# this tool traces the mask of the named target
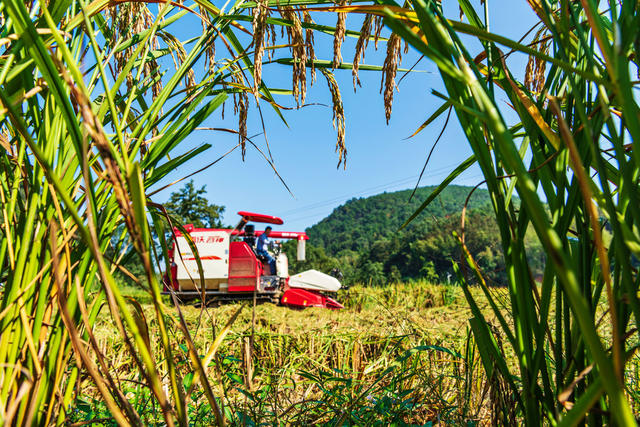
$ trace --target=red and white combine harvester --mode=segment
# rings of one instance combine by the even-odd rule
[[[336,278],[315,270],[310,270],[290,276],[288,270],[288,258],[279,245],[275,247],[276,271],[272,272],[268,263],[256,254],[255,246],[256,240],[264,231],[255,231],[255,226],[249,222],[279,225],[283,224],[283,220],[277,217],[241,211],[237,213],[242,217],[238,225],[233,229],[212,229],[194,228],[191,224],[184,227],[190,236],[186,236],[176,229],[175,236],[169,255],[171,263],[170,275],[165,275],[165,293],[174,293],[183,300],[205,297],[209,301],[229,301],[254,298],[270,301],[293,307],[320,307],[337,309],[345,308],[332,297],[342,286]],[[297,239],[297,261],[305,261],[305,243],[308,237],[304,232],[273,231],[268,236],[273,239]],[[196,256],[189,243],[188,237],[197,250],[203,273],[201,278]]]

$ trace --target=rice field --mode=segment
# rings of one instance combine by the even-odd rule
[[[423,424],[431,422],[490,424],[490,387],[484,375],[466,323],[470,313],[460,288],[419,282],[377,288],[353,287],[340,293],[339,297],[347,309],[337,311],[322,309],[294,310],[267,303],[256,305],[255,312],[250,304],[226,304],[216,307],[181,306],[180,310],[200,354],[205,355],[234,314],[240,312],[210,363],[210,379],[219,389],[220,402],[228,423],[239,425],[310,423],[349,424],[396,423]],[[107,363],[117,368],[115,373],[127,396],[147,425],[162,421],[135,366],[127,355],[120,337],[106,312],[99,316],[94,331]],[[79,388],[84,393],[74,401],[70,422],[77,423],[102,419],[106,425],[111,423],[109,413],[87,377]],[[188,403],[189,421],[197,426],[216,422],[213,413],[201,391],[196,389]],[[185,390],[189,389],[193,374],[189,369],[187,348],[180,343],[174,352],[175,363],[183,368]],[[129,294],[140,302],[144,312],[151,316],[152,306],[140,290],[129,289]],[[150,331],[149,338],[152,349],[159,346],[157,335]],[[173,325],[179,312],[173,308],[166,324]],[[174,326],[169,333],[179,334]]]
[[[166,321],[172,338],[179,338],[178,317],[183,318],[200,355],[209,355],[212,347],[217,349],[208,364],[208,375],[227,423],[231,425],[283,425],[296,424],[361,425],[414,424],[493,425],[508,416],[515,423],[522,421],[516,411],[516,400],[498,376],[488,379],[469,327],[472,312],[459,286],[416,282],[395,284],[374,288],[359,286],[340,291],[339,299],[345,306],[344,310],[309,309],[297,310],[266,303],[256,305],[254,310],[251,303],[230,303],[210,308],[191,304],[169,309]],[[145,424],[162,424],[162,415],[112,322],[106,310],[98,316],[94,331],[106,363],[115,368],[112,373]],[[185,392],[191,392],[186,409],[190,425],[208,425],[216,422],[214,413],[200,387],[192,387],[193,377],[187,345],[176,339],[172,354],[183,378]],[[86,376],[76,388],[81,391],[73,403],[67,421],[77,426],[86,423],[110,425],[115,423],[90,379]],[[640,395],[636,395],[640,378],[640,361],[634,356],[626,368],[629,397],[638,413]],[[125,287],[125,294],[139,303],[147,319],[152,317],[153,306],[144,290]],[[153,319],[148,334],[149,344],[156,355],[162,354]],[[480,288],[470,288],[482,312],[492,312]],[[503,354],[512,369],[517,365],[517,358],[500,342]],[[492,294],[499,302],[508,296],[506,288],[493,288]],[[166,372],[163,360],[157,359],[160,371]],[[216,339],[222,336],[223,340],[216,346]],[[497,321],[488,316],[490,324]],[[166,373],[163,383],[168,387]]]

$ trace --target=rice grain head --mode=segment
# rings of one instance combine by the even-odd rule
[[[321,71],[327,81],[328,87],[332,97],[333,111],[333,125],[337,132],[337,139],[335,151],[339,154],[339,158],[337,167],[338,169],[342,163],[346,170],[346,164],[347,150],[345,142],[345,119],[343,105],[339,88],[334,76],[328,69],[322,68]]]
[[[246,91],[242,91],[239,95],[238,120],[239,123],[238,128],[239,142],[241,145],[242,160],[245,161],[246,148],[247,126],[247,118],[248,114],[249,100],[248,95]]]
[[[373,25],[374,29],[374,46],[377,51],[378,48],[378,41],[379,41],[382,28],[384,27],[383,18],[379,16],[375,16]]]
[[[546,61],[536,57],[535,62],[535,69],[533,78],[534,84],[534,88],[536,92],[541,93],[544,87],[546,79],[545,77],[546,65]],[[550,45],[550,40],[542,43],[540,47],[540,52],[544,54],[548,54]]]
[[[305,32],[305,39],[306,51],[307,57],[310,62],[310,74],[311,76],[310,83],[312,87],[316,79],[316,72],[314,60],[315,60],[314,43],[314,32],[312,28],[307,28]],[[314,23],[306,7],[303,11],[303,20],[305,24],[310,24]]]
[[[151,27],[154,21],[154,16],[147,7],[144,2],[129,2],[112,6],[107,9],[107,13],[111,20],[111,30],[112,38],[108,41],[109,47],[114,48],[120,39],[127,39]],[[115,67],[115,72],[120,73],[135,51],[135,45],[128,48],[114,53]],[[143,76],[148,77],[159,70],[159,66],[155,59],[150,59],[145,62],[143,70]],[[162,86],[161,79],[157,79],[152,88],[154,96],[160,93]],[[134,85],[133,72],[127,75],[126,82],[128,89],[131,90]],[[151,40],[151,49],[158,49],[159,45],[158,40],[158,33]]]
[[[346,13],[340,12],[337,15],[337,20],[334,33],[333,47],[334,53],[332,66],[334,69],[340,65],[342,61],[341,47],[345,37],[346,27]],[[335,3],[339,6],[343,6],[347,4],[347,0],[340,0]]]
[[[535,59],[533,55],[529,55],[527,63],[525,70],[524,84],[527,89],[531,92],[533,89],[534,71],[535,63]]]
[[[353,77],[354,93],[356,90],[356,86],[362,86],[358,76],[360,60],[364,58],[366,49],[368,45],[373,23],[373,15],[367,14],[364,20],[361,28],[359,37],[356,44],[355,53],[353,61],[352,73]]]
[[[268,43],[270,39],[270,43],[272,47],[276,44],[277,36],[275,25],[271,24],[267,24],[265,31],[265,41]],[[270,48],[267,52],[268,58],[270,62],[273,58],[273,54],[274,50]]]
[[[391,116],[394,90],[396,88],[395,79],[397,72],[398,66],[401,62],[402,55],[401,50],[401,38],[396,33],[392,33],[387,43],[387,54],[382,69],[382,78],[380,91],[382,92],[384,87],[384,101],[386,121],[388,125]]]
[[[300,17],[296,11],[291,7],[281,7],[279,10],[282,18],[291,21],[291,25],[286,27],[291,53],[293,59],[292,82],[292,91],[298,107],[304,104],[306,97],[306,74],[307,52],[302,24]]]
[[[267,27],[266,21],[269,15],[268,4],[268,0],[257,0],[256,5],[253,10],[253,33],[254,55],[254,79],[253,92],[257,101],[258,97],[258,90],[262,81],[262,61],[266,44],[265,39],[265,35]]]
[[[247,126],[247,120],[249,104],[248,90],[238,90],[233,93],[234,112],[238,117],[238,138],[241,148],[242,160],[245,161],[246,148]],[[231,67],[234,71],[231,78],[233,82],[240,86],[247,86],[240,69],[235,64]]]
[[[215,70],[215,58],[216,52],[215,39],[215,35],[206,49],[205,54],[205,66],[209,73],[214,74]],[[199,8],[200,14],[203,18],[201,21],[203,32],[206,33],[211,27],[211,22],[210,22],[207,10],[200,6]]]
[[[163,39],[168,46],[176,69],[185,61],[188,55],[181,42],[177,38],[167,31],[159,31],[158,36]],[[195,73],[191,67],[185,76],[184,84],[187,89],[193,88],[196,84],[195,79]]]
[[[525,86],[530,92],[539,94],[543,88],[545,83],[545,78],[544,74],[546,69],[546,62],[541,60],[531,54],[526,65],[524,82]],[[549,34],[544,31],[544,28],[543,28],[537,32],[532,42],[532,44],[536,46],[538,51],[542,53],[547,54],[549,50],[550,42]]]

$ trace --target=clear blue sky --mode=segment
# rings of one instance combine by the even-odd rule
[[[260,154],[249,145],[244,163],[238,150],[205,171],[193,177],[196,187],[206,185],[210,202],[226,206],[224,223],[235,224],[238,218],[235,212],[244,210],[281,216],[285,222],[281,230],[300,231],[316,223],[331,213],[334,208],[353,198],[410,188],[414,186],[431,147],[444,123],[444,115],[411,140],[405,139],[441,105],[441,101],[430,93],[432,89],[443,91],[440,77],[433,63],[424,58],[415,68],[424,72],[411,73],[404,78],[394,96],[393,113],[389,125],[385,123],[383,99],[380,93],[380,72],[360,71],[362,87],[354,94],[350,70],[336,70],[336,77],[341,89],[346,117],[347,168],[336,169],[338,157],[335,151],[336,133],[332,126],[331,99],[323,76],[319,72],[317,82],[308,90],[307,101],[325,104],[285,112],[288,129],[265,102],[261,103],[271,149],[277,169],[293,192],[292,197]],[[453,113],[450,122],[424,174],[421,185],[436,185],[458,164],[471,153]],[[518,2],[489,0],[492,32],[513,37],[522,36],[535,21],[532,12],[524,0]],[[237,136],[214,131],[197,131],[185,141],[184,150],[206,143],[212,144],[212,148],[196,159],[176,170],[169,176],[169,181],[185,176],[221,156],[237,143]],[[263,77],[272,87],[291,88],[291,68],[281,65],[268,65],[263,72]],[[227,102],[224,122],[217,112],[203,126],[237,128],[237,119],[232,116],[232,104]],[[332,36],[316,33],[318,59],[332,59]],[[370,43],[364,63],[382,65],[387,45],[380,43],[378,53]],[[262,132],[258,111],[254,103],[249,111],[248,134],[254,135]],[[476,185],[482,180],[481,172],[475,167],[456,180],[455,184]],[[516,76],[523,75],[527,57],[510,57]],[[352,62],[355,39],[347,39],[343,46],[344,62]],[[411,50],[403,57],[402,68],[411,68],[419,56]],[[181,183],[152,197],[154,201],[165,202],[171,192],[181,188]],[[447,16],[458,20],[458,9],[454,2],[449,2]],[[355,17],[347,17],[347,28],[358,29],[360,20]],[[295,106],[291,98],[281,96],[276,100],[286,106]],[[263,135],[253,138],[266,152]],[[479,46],[469,45],[472,55],[480,51]]]

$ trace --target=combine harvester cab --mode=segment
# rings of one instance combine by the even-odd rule
[[[342,286],[336,278],[315,270],[309,270],[289,277],[288,259],[285,253],[278,249],[274,255],[276,262],[276,271],[272,272],[268,263],[256,254],[255,245],[257,238],[264,232],[255,230],[253,223],[261,223],[283,225],[283,220],[277,217],[241,211],[237,213],[242,217],[238,225],[233,229],[209,229],[195,228],[190,225],[185,226],[186,235],[175,229],[175,237],[169,255],[171,263],[171,272],[164,277],[165,294],[174,293],[184,301],[200,297],[210,300],[232,300],[252,299],[254,295],[261,300],[268,300],[287,306],[302,308],[309,307],[320,307],[337,309],[345,308],[332,297]],[[297,261],[305,261],[305,243],[308,237],[304,232],[274,231],[268,237],[279,240],[284,239],[297,240]],[[202,273],[201,277],[197,258],[194,252],[194,247],[198,252]]]

